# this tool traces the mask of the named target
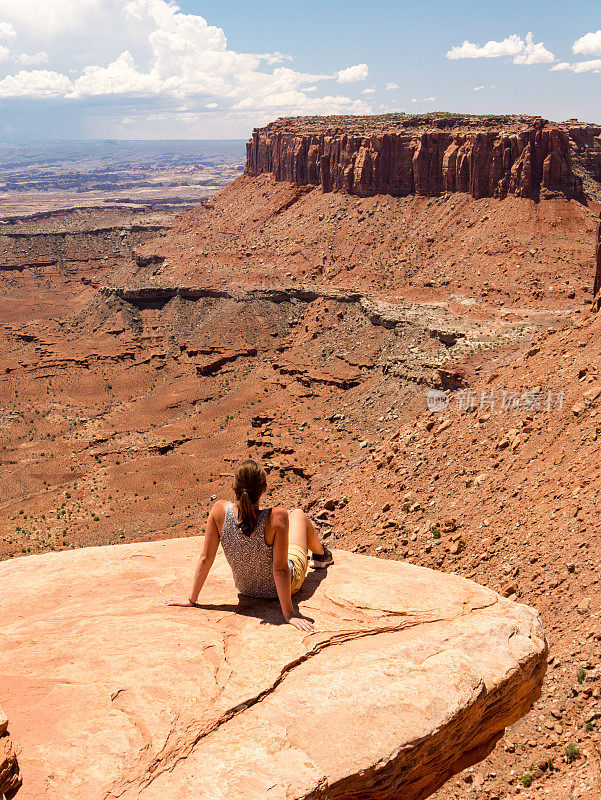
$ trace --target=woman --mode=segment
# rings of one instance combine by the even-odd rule
[[[314,628],[310,621],[294,613],[291,596],[299,590],[306,576],[308,567],[307,550],[311,550],[312,556],[310,565],[315,568],[321,568],[333,563],[332,553],[320,542],[313,524],[301,508],[291,511],[278,507],[260,510],[259,501],[267,487],[266,473],[254,460],[247,460],[236,469],[233,487],[236,499],[235,503],[219,500],[213,506],[206,525],[203,550],[196,569],[189,603],[194,606],[213,563],[220,541],[233,574],[235,584],[240,594],[262,598],[278,598],[285,621],[301,631],[312,632]]]

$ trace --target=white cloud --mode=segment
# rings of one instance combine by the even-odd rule
[[[0,45],[0,62],[8,60],[10,56],[10,52],[9,48],[3,45]]]
[[[292,62],[292,56],[285,54],[283,54],[278,51],[274,53],[269,53],[263,54],[258,56],[259,59],[269,64],[277,64],[285,62],[285,61]]]
[[[570,64],[569,62],[560,62],[552,67],[551,68],[552,71],[570,71],[576,73],[597,72],[601,72],[601,59],[593,59],[591,60],[583,61]]]
[[[372,112],[370,106],[361,100],[355,100],[341,95],[320,97],[308,97],[304,93],[294,89],[277,92],[261,97],[253,96],[248,96],[233,106],[233,110],[264,109],[277,109],[284,113],[306,114],[311,115],[316,114],[335,114],[339,113],[368,114]]]
[[[336,76],[339,83],[351,83],[366,80],[369,76],[368,64],[362,63],[360,64],[354,65],[344,69],[337,71]]]
[[[466,40],[460,45],[452,47],[446,54],[447,58],[452,60],[470,58],[492,58],[506,56],[516,56],[523,48],[524,42],[517,34],[513,34],[502,41],[489,40],[485,45],[481,46]]]
[[[65,96],[71,89],[71,81],[66,76],[51,70],[32,70],[30,71],[21,71],[15,75],[9,75],[0,80],[0,97],[19,97],[44,98]]]
[[[427,103],[436,101],[436,97],[432,96],[429,97],[425,97],[420,99],[414,98],[412,99],[412,103],[420,103],[425,102]]]
[[[589,32],[575,41],[572,47],[574,54],[579,55],[601,55],[601,30],[597,30],[596,32]]]
[[[575,55],[596,55],[601,56],[601,30],[590,32],[577,39],[573,44],[572,49]],[[577,74],[592,72],[596,73],[601,72],[601,59],[597,58],[573,63],[565,61],[559,62],[550,68],[554,71],[570,71]]]
[[[534,42],[532,33],[528,33],[526,37],[524,48],[513,60],[513,64],[519,64],[528,65],[540,63],[551,63],[555,60],[555,56],[549,50],[545,48],[543,44]]]
[[[514,64],[528,65],[538,63],[552,63],[556,57],[541,43],[534,43],[533,33],[527,33],[525,40],[516,34],[511,35],[500,41],[490,40],[481,46],[466,40],[460,45],[452,47],[446,54],[447,58],[452,60],[463,59],[511,57]]]
[[[33,54],[23,53],[16,56],[18,63],[24,66],[33,66],[43,64],[48,62],[49,58],[48,53],[41,51]]]
[[[394,90],[399,89],[399,85],[393,82],[388,82],[385,87],[387,91],[390,91]]]
[[[7,42],[11,42],[16,38],[17,34],[12,24],[8,22],[0,22],[0,41]]]
[[[49,69],[15,70],[16,74],[7,74],[10,62],[3,63],[0,72],[0,97],[61,97],[70,101],[92,100],[109,106],[118,97],[144,102],[146,111],[151,103],[163,110],[185,99],[195,107],[190,113],[197,119],[217,107],[234,118],[262,119],[262,115],[316,113],[369,113],[370,107],[366,102],[342,94],[315,96],[318,84],[326,80],[353,83],[370,77],[367,64],[358,64],[327,74],[304,73],[283,65],[292,60],[290,56],[279,52],[254,54],[237,52],[229,47],[223,29],[211,25],[200,15],[182,13],[172,0],[52,0],[0,0],[0,39],[16,41],[21,54],[12,60],[24,67],[48,63]]]
[[[487,87],[484,85],[480,85],[473,88],[473,91],[479,91],[484,89]]]
[[[104,6],[109,4],[104,0],[36,0],[0,0],[0,17],[9,21],[20,36],[25,32],[33,36],[50,41],[59,36],[63,37],[69,33],[80,33],[93,27]],[[123,5],[124,0],[110,0],[110,6]]]
[[[376,90],[375,87],[370,87],[362,90],[362,94],[371,94],[375,93]]]
[[[133,57],[129,51],[125,51],[106,67],[90,66],[85,68],[82,76],[74,81],[72,91],[68,92],[69,97],[77,98],[104,95],[150,95],[157,94],[160,90],[160,82],[151,74],[143,74],[136,69]]]

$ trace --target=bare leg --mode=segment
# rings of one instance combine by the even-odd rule
[[[295,509],[289,512],[289,542],[297,544],[306,550],[309,549],[313,554],[322,555],[324,552],[323,547],[318,537],[315,527],[309,518],[302,509]]]

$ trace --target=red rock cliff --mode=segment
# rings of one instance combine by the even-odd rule
[[[384,193],[395,195],[436,195],[446,192],[467,192],[476,198],[512,194],[537,199],[546,192],[561,193],[570,198],[583,199],[582,180],[572,169],[572,144],[566,127],[533,117],[462,117],[439,114],[416,116],[397,114],[375,117],[337,117],[280,119],[263,128],[255,129],[247,147],[246,174],[272,173],[276,179],[303,185],[321,185],[324,191],[340,191],[362,196]]]
[[[593,309],[597,311],[601,310],[601,218],[597,227],[595,254],[595,273],[593,294],[594,292]]]
[[[577,123],[569,121],[566,125],[570,138],[573,168],[575,172],[583,178],[583,187],[586,193],[596,200],[601,202],[601,126],[582,123]]]

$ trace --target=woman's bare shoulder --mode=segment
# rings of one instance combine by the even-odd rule
[[[271,517],[273,525],[279,527],[287,527],[288,523],[288,510],[285,508],[280,506],[276,506],[271,509]]]
[[[211,513],[218,511],[224,511],[231,501],[224,499],[217,499],[214,503],[211,509]]]
[[[216,500],[210,511],[210,516],[211,516],[218,521],[222,521],[224,519],[227,506],[229,505],[230,501],[224,499]]]

